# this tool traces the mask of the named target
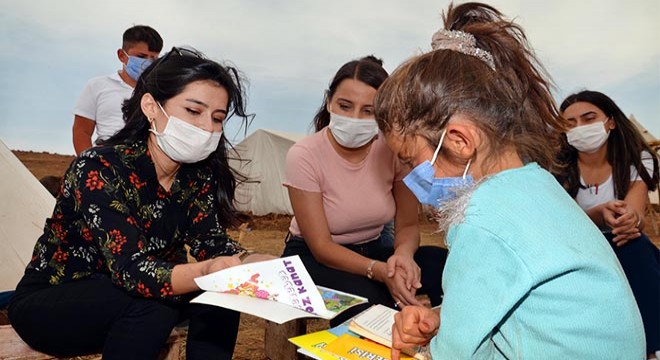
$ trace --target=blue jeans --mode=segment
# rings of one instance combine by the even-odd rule
[[[639,308],[642,318],[646,335],[647,353],[651,353],[660,350],[660,250],[650,241],[648,237],[644,234],[621,247],[616,246],[611,242],[614,236],[610,233],[603,234],[612,246],[617,257],[625,273]]]
[[[380,243],[385,246],[393,247],[394,245],[395,230],[394,229],[394,220],[392,220],[384,225],[382,232],[381,230],[380,239]]]

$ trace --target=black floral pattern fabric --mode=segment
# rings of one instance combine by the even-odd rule
[[[51,218],[47,219],[43,235],[38,239],[27,272],[43,274],[52,285],[102,274],[109,276],[115,285],[136,296],[174,300],[180,299],[172,294],[171,277],[173,266],[187,262],[185,245],[190,246],[190,254],[199,261],[240,252],[244,249],[229,237],[219,223],[216,206],[218,182],[209,166],[198,164],[182,165],[169,192],[158,183],[154,164],[144,141],[133,144],[90,148],[73,161],[67,172]]]

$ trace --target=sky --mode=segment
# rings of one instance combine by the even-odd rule
[[[442,26],[441,14],[449,4],[449,0],[334,0],[330,1],[204,0],[189,1],[153,0],[0,0],[0,139],[11,149],[73,154],[71,131],[74,104],[88,79],[116,71],[122,67],[116,56],[124,29],[139,24],[151,25],[163,36],[164,50],[183,45],[192,46],[215,60],[235,65],[249,81],[248,109],[257,115],[247,130],[230,119],[224,132],[235,143],[259,128],[308,134],[312,118],[322,102],[324,91],[337,70],[345,62],[371,54],[383,59],[385,68],[390,72],[410,57],[430,50],[431,35]],[[598,90],[612,97],[627,115],[633,114],[655,137],[660,137],[660,0],[484,0],[524,27],[530,42],[555,83],[554,96],[559,103],[569,94],[584,89]]]

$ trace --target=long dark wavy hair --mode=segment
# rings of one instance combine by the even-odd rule
[[[353,79],[358,80],[376,89],[387,79],[388,75],[387,71],[383,68],[381,60],[372,55],[356,60],[351,61],[343,65],[337,72],[331,81],[328,89],[325,93],[323,101],[313,120],[312,125],[317,133],[329,124],[330,120],[330,114],[327,109],[327,103],[334,95],[340,83],[346,79]]]
[[[615,195],[617,199],[624,199],[630,187],[630,167],[634,166],[641,178],[646,184],[650,192],[654,191],[658,186],[659,177],[658,156],[646,142],[635,126],[611,98],[601,92],[585,90],[568,96],[561,104],[560,109],[562,113],[571,105],[578,102],[584,102],[594,105],[616,124],[615,128],[611,130],[607,142],[607,160],[612,168],[612,178],[614,186]],[[578,165],[578,150],[569,145],[565,140],[558,159],[564,164],[562,171],[557,177],[560,182],[572,197],[576,196],[580,187],[580,175]],[[653,172],[649,173],[641,160],[641,154],[645,151],[651,155],[653,162]]]
[[[374,102],[377,122],[384,135],[396,130],[404,138],[418,135],[425,138],[429,147],[434,148],[438,145],[443,130],[454,114],[461,114],[471,119],[486,136],[489,155],[475,154],[484,157],[483,164],[492,163],[499,154],[513,148],[524,162],[536,162],[547,170],[556,166],[555,159],[566,124],[560,117],[550,90],[553,85],[543,66],[538,62],[522,28],[504,17],[497,9],[485,4],[471,2],[455,6],[451,4],[444,14],[444,29],[464,32],[474,36],[477,48],[488,52],[493,56],[495,71],[480,58],[448,49],[438,49],[412,58],[398,67],[379,89]]]
[[[148,93],[152,95],[154,99],[164,105],[168,100],[182,92],[188,84],[198,81],[213,81],[226,90],[228,94],[228,113],[225,123],[234,115],[242,119],[244,126],[248,126],[254,115],[247,113],[242,76],[236,69],[230,66],[224,66],[212,60],[206,58],[200,53],[193,50],[176,47],[149,66],[138,79],[133,95],[122,104],[123,117],[126,123],[124,128],[110,138],[100,144],[105,145],[131,144],[140,141],[146,141],[149,135],[150,123],[141,108],[141,100],[144,94]],[[218,215],[220,223],[225,227],[233,226],[240,217],[234,207],[234,200],[237,183],[244,180],[243,176],[235,172],[228,164],[228,153],[231,146],[223,133],[216,151],[200,163],[185,166],[209,165],[218,176]]]

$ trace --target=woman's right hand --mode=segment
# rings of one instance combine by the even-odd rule
[[[252,253],[245,258],[242,262],[238,256],[222,256],[207,260],[208,262],[206,265],[205,274],[209,274],[218,271],[234,266],[244,264],[257,262],[275,259],[278,257],[268,254],[256,253]]]
[[[616,228],[616,222],[617,218],[625,212],[625,202],[621,200],[613,200],[605,203],[602,208],[602,213],[603,223],[607,226],[611,228]]]
[[[279,257],[270,254],[256,253],[252,253],[246,257],[242,263],[245,264],[258,262],[276,259]]]
[[[410,348],[419,345],[425,345],[436,335],[440,325],[440,317],[438,312],[426,307],[420,306],[407,306],[395,315],[395,322],[392,328],[392,345],[391,354],[393,360],[399,360],[401,350],[405,348]]]

